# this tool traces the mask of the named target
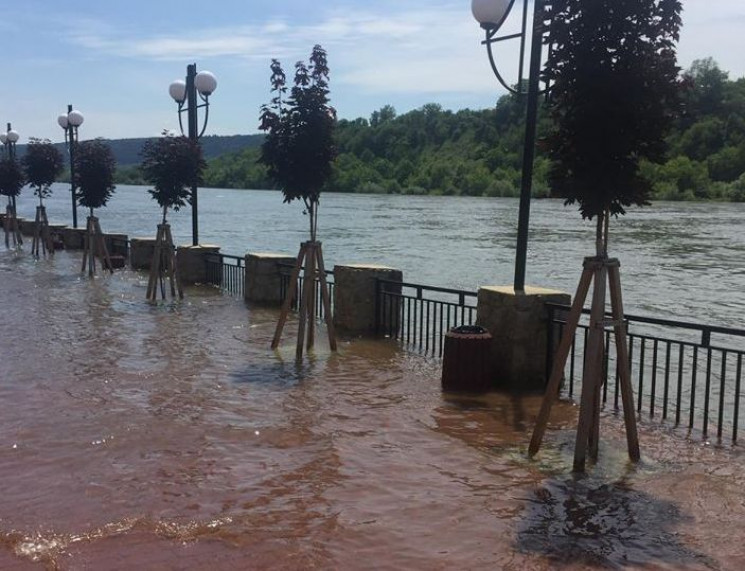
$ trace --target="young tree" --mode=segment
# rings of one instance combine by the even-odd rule
[[[332,174],[332,164],[337,154],[334,136],[336,112],[329,104],[329,72],[326,52],[319,44],[313,48],[308,65],[301,61],[295,64],[294,84],[287,99],[286,76],[278,60],[272,60],[271,91],[275,94],[270,103],[261,107],[260,129],[268,133],[261,149],[260,161],[268,167],[268,175],[281,187],[286,203],[302,198],[310,220],[310,234],[312,242],[316,240],[318,205],[321,189]]]
[[[43,207],[43,199],[51,195],[51,186],[63,170],[63,157],[59,150],[47,139],[31,138],[25,154],[21,160],[24,169],[27,182],[34,190],[34,194],[39,197],[39,204]]]
[[[555,359],[529,449],[530,454],[536,453],[546,426],[552,403],[556,397],[583,306],[592,281],[594,285],[589,331],[586,343],[581,399],[574,459],[574,471],[583,471],[588,450],[591,458],[597,458],[598,450],[601,387],[604,379],[605,339],[606,280],[610,288],[618,377],[621,390],[629,456],[635,462],[640,456],[630,372],[626,325],[624,317],[618,261],[607,256],[608,217],[624,214],[627,206],[648,204],[652,184],[640,175],[640,160],[661,161],[665,150],[665,135],[671,124],[679,103],[679,89],[675,47],[679,36],[681,0],[553,0],[548,15],[552,48],[549,54],[544,78],[551,83],[550,108],[556,127],[546,142],[551,162],[549,181],[554,195],[564,198],[566,204],[578,203],[582,218],[597,219],[596,256],[585,258],[583,271]]]
[[[104,207],[115,191],[114,177],[116,169],[116,161],[110,147],[101,139],[91,140],[78,144],[75,157],[75,171],[78,203],[82,206],[90,209],[90,215],[93,216],[93,209]]]
[[[285,299],[271,348],[277,347],[296,287],[301,267],[304,267],[304,285],[300,300],[300,313],[296,357],[302,358],[306,321],[308,326],[308,350],[314,345],[315,297],[316,279],[320,282],[321,297],[324,305],[330,348],[335,351],[336,344],[331,315],[328,287],[326,283],[321,243],[316,240],[318,208],[321,189],[332,175],[332,164],[337,154],[334,138],[336,115],[334,109],[329,106],[329,73],[326,51],[317,44],[312,51],[309,63],[296,62],[294,84],[287,99],[286,75],[277,59],[271,62],[271,84],[274,95],[270,103],[261,107],[260,128],[268,133],[261,149],[260,161],[267,166],[268,175],[282,188],[285,203],[302,198],[310,221],[310,241],[302,243],[290,280],[290,289]]]
[[[154,186],[148,192],[158,203],[163,209],[163,221],[165,225],[168,207],[176,211],[191,201],[191,187],[201,184],[203,172],[206,164],[203,158],[200,144],[184,136],[175,136],[164,130],[162,138],[147,141],[141,152],[142,159],[141,167],[145,180]]]
[[[18,162],[8,157],[2,157],[0,160],[0,194],[8,197],[9,201],[12,197],[16,197],[20,194],[21,190],[25,184],[25,180],[24,173]]]
[[[8,197],[8,201],[6,209],[6,216],[3,224],[4,228],[5,240],[6,247],[10,247],[10,236],[12,236],[14,244],[18,245],[22,244],[22,239],[17,220],[14,204],[14,198],[20,194],[21,190],[25,183],[25,179],[23,171],[17,161],[6,156],[0,159],[0,194]]]
[[[552,4],[550,40],[552,48],[546,64],[545,77],[551,84],[550,111],[556,127],[546,141],[552,166],[548,178],[554,195],[565,199],[566,204],[578,203],[583,218],[624,215],[627,206],[648,204],[652,185],[639,174],[639,162],[643,157],[655,163],[664,159],[665,135],[670,128],[679,104],[679,90],[675,45],[679,37],[681,0],[554,0]]]
[[[179,297],[184,297],[180,283],[170,226],[167,222],[167,212],[169,207],[177,211],[191,201],[191,187],[201,183],[205,164],[200,145],[195,141],[183,136],[174,136],[165,131],[160,139],[145,142],[141,155],[143,159],[141,167],[145,179],[154,186],[148,191],[163,209],[162,223],[158,225],[149,281],[146,295],[149,300],[155,301],[159,283],[162,297],[166,297],[165,276],[170,282],[171,295],[175,297],[177,289]]]

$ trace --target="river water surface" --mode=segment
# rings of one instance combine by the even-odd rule
[[[621,419],[609,413],[602,418],[600,461],[582,477],[570,476],[577,410],[569,402],[556,405],[542,451],[533,462],[524,455],[540,399],[495,394],[472,399],[441,394],[439,362],[412,355],[386,340],[342,339],[338,354],[328,353],[323,342],[300,364],[295,364],[292,334],[287,333],[277,353],[268,349],[279,312],[253,307],[210,288],[187,288],[184,302],[145,303],[146,275],[126,270],[89,280],[80,274],[80,254],[61,252],[50,260],[34,260],[25,252],[0,251],[0,401],[4,404],[0,422],[0,569],[553,569],[557,568],[738,569],[745,568],[745,457],[739,447],[717,447],[655,424],[641,422],[642,463],[627,463]],[[511,279],[513,229],[506,227],[515,209],[511,201],[444,199],[442,213],[431,199],[332,196],[324,198],[323,236],[329,261],[380,261],[401,267],[412,281],[468,287]],[[735,254],[744,247],[735,216],[722,206],[693,206],[686,219],[673,222],[655,209],[630,219],[617,238],[631,304],[649,310],[708,308],[697,316],[742,325]],[[276,192],[203,191],[202,236],[230,253],[248,250],[293,250],[304,236],[300,209],[280,205]],[[591,230],[552,202],[536,202],[528,281],[573,285]],[[124,189],[101,219],[105,230],[151,235],[159,214],[138,189]],[[230,207],[223,214],[230,225],[216,230],[208,213],[221,201]],[[177,236],[188,242],[190,222],[185,212],[172,218]],[[50,202],[50,218],[65,222],[64,195]],[[703,237],[694,232],[720,208],[722,223],[710,226]],[[706,259],[716,280],[697,274],[696,267]],[[663,228],[675,227],[683,244],[675,247]],[[656,284],[664,284],[673,293],[656,296]],[[645,291],[631,275],[645,275]],[[697,275],[695,286],[684,282],[688,275]],[[654,270],[643,261],[663,260]]]

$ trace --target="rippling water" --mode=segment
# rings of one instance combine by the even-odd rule
[[[268,349],[278,312],[254,307],[208,288],[188,288],[183,303],[145,303],[146,276],[128,270],[90,280],[79,274],[79,253],[61,253],[46,261],[0,250],[0,402],[4,404],[0,422],[0,569],[124,569],[552,569],[559,568],[744,569],[745,503],[745,457],[739,447],[716,448],[655,424],[641,424],[642,464],[627,463],[621,418],[607,413],[602,420],[600,462],[583,477],[570,476],[577,409],[569,403],[557,404],[543,449],[534,462],[524,456],[540,399],[496,394],[475,398],[441,394],[439,362],[408,354],[385,340],[342,339],[338,354],[329,353],[322,342],[301,365],[295,364],[291,322],[279,351]],[[511,279],[512,201],[452,200],[444,215],[427,199],[331,196],[324,199],[326,256],[333,261],[382,261],[403,266],[410,278],[430,283],[466,286]],[[275,193],[204,191],[202,234],[229,251],[293,249],[304,236],[300,209],[279,205]],[[630,274],[669,247],[668,260],[713,260],[724,269],[740,263],[730,257],[742,240],[722,206],[723,222],[710,232],[733,233],[731,246],[711,238],[712,257],[690,246],[704,239],[655,211],[633,217],[617,241]],[[529,279],[573,282],[589,230],[553,203],[537,202]],[[150,235],[159,214],[149,201],[135,202],[142,189],[123,189],[102,220],[105,230]],[[646,284],[667,283],[676,297],[660,296],[649,286],[649,308],[706,306],[713,315],[712,288],[697,301],[688,299],[698,289],[670,279],[673,274],[694,275],[694,263],[679,263],[674,270],[660,266]],[[227,203],[232,230],[214,231],[208,213]],[[677,228],[683,244],[677,247],[662,229],[655,235],[647,215]],[[176,233],[188,242],[189,217],[185,212],[173,218]],[[65,221],[64,194],[49,204],[52,219]],[[721,298],[740,303],[722,280],[733,272],[720,270]],[[711,217],[711,207],[693,206],[690,221]],[[476,219],[466,236],[453,210]],[[578,248],[559,267],[561,245]],[[550,222],[566,224],[566,230],[539,230]],[[636,290],[629,276],[625,288]]]
[[[568,403],[557,405],[543,450],[534,462],[524,455],[539,399],[497,395],[474,398],[443,395],[439,388],[439,363],[404,353],[388,341],[343,339],[337,355],[319,347],[297,366],[291,334],[276,353],[268,349],[278,312],[255,308],[208,288],[189,288],[184,303],[145,303],[145,276],[128,270],[90,280],[79,275],[79,253],[59,253],[54,259],[35,261],[26,254],[2,251],[0,255],[0,313],[3,317],[0,400],[4,404],[0,424],[0,568],[123,569],[279,568],[284,569],[534,569],[611,567],[738,569],[745,565],[745,547],[733,538],[745,536],[745,459],[738,448],[716,449],[642,424],[643,462],[638,467],[627,463],[620,419],[610,414],[603,419],[601,462],[583,478],[570,477],[576,409]]]
[[[481,285],[512,284],[514,269],[514,255],[518,201],[514,199],[348,195],[323,195],[318,233],[324,244],[326,263],[384,263],[404,270],[404,280],[433,285],[475,289]],[[745,204],[713,203],[655,203],[652,207],[631,210],[627,216],[612,222],[610,252],[620,259],[627,313],[696,321],[745,329],[745,233],[743,227]],[[204,189],[200,191],[200,241],[218,244],[224,253],[242,255],[247,251],[279,251],[296,254],[299,242],[307,237],[307,223],[300,204],[283,205],[280,192]],[[581,272],[582,258],[594,251],[594,223],[583,222],[574,207],[564,207],[560,201],[545,200],[532,203],[526,283],[574,292]],[[120,186],[108,207],[98,212],[104,230],[138,236],[154,236],[161,212],[143,187]],[[50,222],[71,223],[69,186],[57,185],[47,205]],[[176,242],[191,243],[191,216],[188,208],[170,216]],[[35,199],[27,190],[19,201],[18,215],[33,219]],[[78,213],[84,226],[84,210]]]

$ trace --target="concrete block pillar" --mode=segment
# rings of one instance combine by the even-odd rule
[[[145,237],[133,237],[130,241],[130,267],[136,270],[140,269],[145,270],[150,270],[152,259],[154,254],[155,238]]]
[[[104,238],[107,249],[110,255],[122,256],[126,258],[128,255],[128,237],[126,234],[112,233],[105,233]]]
[[[571,304],[571,298],[569,294],[556,290],[526,286],[524,293],[515,293],[512,286],[491,286],[480,288],[478,292],[477,311],[477,324],[487,329],[492,334],[491,351],[491,366],[495,376],[494,386],[503,389],[521,392],[543,391],[547,379],[546,362],[548,345],[549,313],[545,303]]]
[[[296,262],[296,257],[288,254],[259,252],[253,253],[249,252],[245,257],[245,300],[249,302],[279,305],[282,301],[281,292],[281,273],[290,273]],[[282,266],[290,265],[290,269]]]
[[[199,244],[199,245],[178,246],[177,251],[177,264],[179,276],[182,285],[188,285],[200,283],[207,283],[207,268],[206,259],[208,255],[220,253],[220,247],[216,245]]]
[[[394,268],[377,265],[351,264],[351,265],[334,265],[334,323],[337,328],[353,333],[370,334],[375,333],[376,323],[376,308],[378,308],[376,297],[376,283],[379,278],[398,283],[388,284],[382,284],[382,291],[401,293],[402,271]],[[388,313],[398,316],[397,310]]]
[[[50,236],[53,246],[56,250],[64,248],[63,232],[68,227],[63,224],[48,224]]]
[[[84,237],[87,231],[83,228],[72,228],[68,227],[62,229],[60,233],[65,250],[76,250],[83,249],[84,245]]]

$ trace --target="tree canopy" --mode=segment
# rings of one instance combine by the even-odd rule
[[[661,162],[664,158],[666,136],[678,111],[680,91],[675,45],[679,37],[681,2],[677,0],[554,0],[551,4],[550,50],[545,70],[545,79],[551,84],[550,111],[553,127],[547,139],[548,155],[551,161],[548,178],[553,194],[564,199],[567,204],[579,203],[581,215],[587,219],[609,212],[614,215],[624,214],[627,206],[647,204],[652,192],[651,182],[640,172],[640,161]]]
[[[14,197],[19,195],[25,183],[24,173],[18,162],[4,155],[0,160],[0,194],[4,196]]]
[[[114,178],[116,167],[116,161],[109,145],[100,139],[82,142],[77,146],[75,158],[75,170],[77,193],[77,198],[80,205],[92,209],[104,207],[115,191]]]
[[[199,143],[184,136],[175,136],[165,132],[161,138],[146,141],[141,153],[142,159],[141,169],[145,180],[154,187],[147,191],[158,203],[163,209],[163,221],[165,221],[168,208],[172,208],[177,211],[191,201],[191,187],[201,184],[205,164]]]
[[[334,137],[336,118],[335,110],[329,105],[329,71],[326,52],[319,44],[313,48],[308,65],[301,61],[295,64],[294,84],[287,99],[286,76],[279,61],[274,59],[271,64],[271,91],[274,95],[269,104],[262,105],[260,119],[260,129],[268,133],[261,149],[260,161],[266,166],[269,177],[279,185],[283,193],[285,202],[303,199],[311,219],[311,237],[315,237],[317,206],[322,188],[332,174],[332,165],[337,153]]]
[[[27,182],[34,190],[34,194],[39,197],[40,203],[51,194],[51,186],[63,170],[63,157],[60,151],[47,139],[31,138],[24,155],[21,160]]]

